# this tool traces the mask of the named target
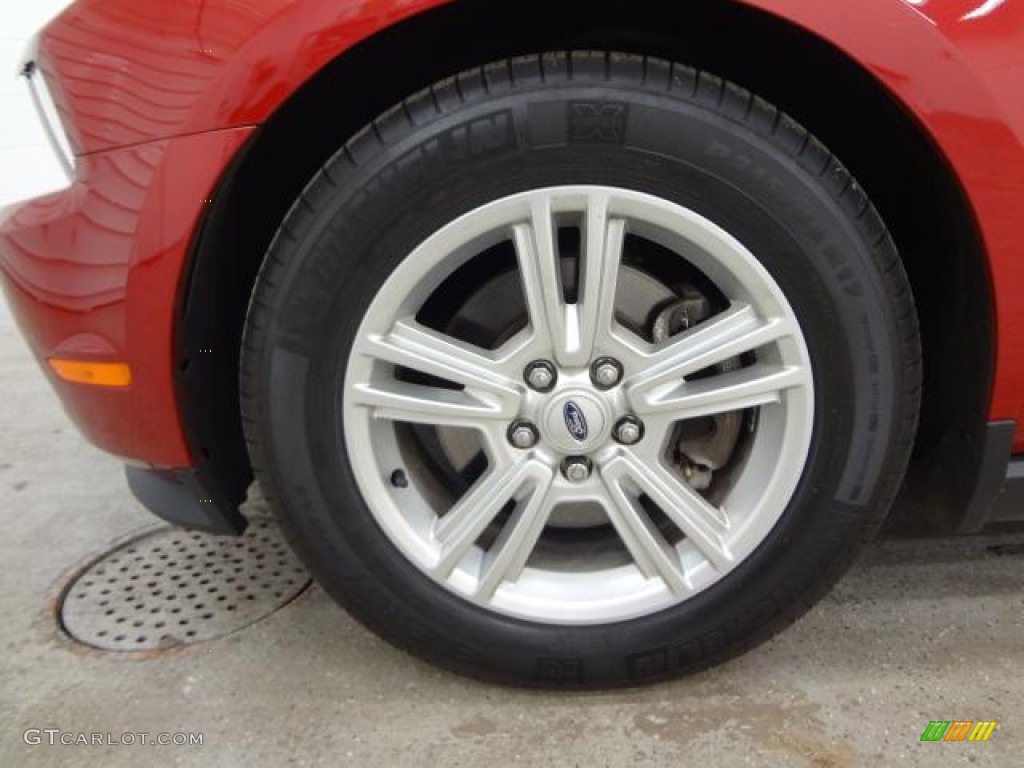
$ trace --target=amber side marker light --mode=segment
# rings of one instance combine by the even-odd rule
[[[75,383],[106,387],[126,387],[130,385],[132,380],[130,366],[124,363],[113,363],[67,360],[52,358],[47,361],[51,367],[59,377],[67,381]]]

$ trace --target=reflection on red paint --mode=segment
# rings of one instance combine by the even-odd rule
[[[0,229],[0,268],[5,273],[9,302],[40,362],[48,358],[130,363],[133,386],[113,391],[67,383],[44,366],[70,415],[93,442],[118,455],[165,466],[186,466],[192,463],[181,433],[172,382],[172,337],[176,292],[192,232],[200,220],[204,198],[215,185],[222,169],[250,133],[246,128],[164,140],[79,157],[77,178],[70,189],[13,208]]]

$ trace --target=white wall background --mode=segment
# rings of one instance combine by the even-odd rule
[[[24,85],[17,76],[17,69],[30,39],[42,25],[69,4],[71,0],[0,0],[0,207],[25,198],[41,195],[67,185],[67,180],[49,146]],[[0,290],[0,329],[8,329],[12,322]]]
[[[28,197],[36,196],[64,186],[66,182],[58,164],[48,146],[46,138],[26,91],[16,74],[18,65],[30,39],[42,25],[70,3],[68,0],[0,0],[0,206]]]

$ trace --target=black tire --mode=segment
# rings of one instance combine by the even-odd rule
[[[864,191],[820,142],[778,109],[735,85],[680,65],[638,56],[587,52],[524,57],[468,71],[407,99],[352,138],[315,177],[288,214],[266,258],[252,298],[244,341],[241,398],[249,451],[259,481],[292,543],[322,586],[355,617],[390,642],[424,659],[471,676],[525,686],[592,688],[635,684],[691,672],[744,652],[795,620],[829,589],[882,522],[901,482],[914,435],[919,404],[920,356],[915,307],[895,246]],[[812,448],[799,487],[779,522],[749,558],[712,587],[674,607],[639,619],[601,626],[557,626],[526,622],[479,608],[435,584],[402,556],[380,529],[359,492],[346,457],[337,391],[361,314],[401,257],[454,217],[488,201],[533,187],[572,183],[615,184],[661,196],[697,211],[744,242],[779,283],[799,317],[814,364],[816,411]]]

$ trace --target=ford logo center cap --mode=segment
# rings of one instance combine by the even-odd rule
[[[553,448],[563,453],[571,455],[589,452],[599,447],[602,442],[608,439],[608,429],[610,422],[610,415],[607,407],[598,396],[586,391],[575,390],[563,393],[549,401],[546,405],[540,420],[541,431],[545,441]]]
[[[588,435],[588,425],[583,410],[575,402],[570,400],[564,404],[563,411],[563,416],[567,430],[573,439],[578,442],[582,443],[586,442]]]

